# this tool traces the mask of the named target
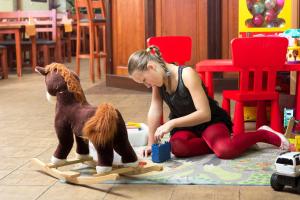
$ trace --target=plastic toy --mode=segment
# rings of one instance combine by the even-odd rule
[[[239,31],[244,37],[246,33],[280,33],[290,28],[291,28],[292,2],[291,0],[239,0]]]
[[[290,143],[294,144],[295,151],[300,151],[300,135],[296,135],[294,140],[293,138],[292,140],[291,138]]]
[[[287,61],[290,63],[300,63],[300,29],[289,29],[283,33],[283,36],[287,37],[289,40],[289,44],[287,56]]]
[[[287,127],[288,125],[289,120],[293,117],[294,113],[294,110],[292,109],[284,108],[284,127]]]
[[[285,152],[277,157],[275,164],[276,170],[276,172],[272,174],[270,182],[273,189],[277,191],[281,191],[283,190],[285,186],[290,186],[294,188],[300,193],[300,153],[296,152]]]
[[[152,161],[156,163],[159,163],[164,162],[170,159],[171,155],[171,146],[169,142],[165,142],[164,144],[153,144],[152,147]]]
[[[244,108],[244,121],[249,121],[247,122],[252,121],[256,121],[256,107],[246,106]]]
[[[78,163],[81,163],[92,160],[93,158],[68,160],[68,161],[62,164],[55,164],[49,163],[47,164],[43,162],[36,158],[32,158],[32,162],[40,168],[44,172],[62,181],[69,183],[78,184],[82,185],[83,184],[94,184],[109,180],[114,180],[119,179],[120,175],[133,174],[142,174],[147,173],[153,171],[160,171],[164,168],[160,165],[148,163],[144,161],[139,162],[137,167],[133,167],[113,166],[112,171],[100,174],[94,174],[90,176],[84,175],[83,177],[79,172],[73,171],[61,171],[57,168],[67,166]]]
[[[135,147],[145,146],[147,143],[148,139],[148,135],[149,129],[147,125],[143,123],[127,122],[126,126],[128,134],[129,141],[132,146]]]
[[[49,100],[56,98],[55,123],[55,127],[56,133],[59,143],[51,159],[51,163],[56,164],[61,164],[67,162],[66,159],[73,145],[75,136],[75,138],[77,145],[76,151],[78,159],[89,158],[89,151],[88,140],[92,142],[98,154],[98,159],[96,168],[98,173],[106,172],[111,170],[113,153],[113,149],[120,154],[125,164],[130,164],[137,163],[137,157],[128,139],[125,123],[119,111],[110,104],[104,103],[97,107],[95,107],[89,104],[86,99],[80,84],[78,76],[62,64],[56,63],[52,63],[44,68],[40,67],[36,67],[36,71],[45,77],[45,81],[47,90],[47,96]]]
[[[55,128],[59,143],[51,159],[51,163],[46,164],[36,159],[33,161],[45,172],[57,178],[65,180],[69,182],[81,184],[98,182],[102,180],[118,178],[116,173],[127,172],[134,172],[139,171],[137,157],[129,141],[125,123],[120,112],[110,104],[104,103],[97,107],[91,106],[86,99],[80,84],[79,77],[62,64],[56,63],[52,63],[44,68],[40,67],[36,67],[36,71],[45,77],[48,101],[56,97]],[[76,172],[62,172],[55,168],[72,164],[77,163],[89,162],[90,165],[94,164],[93,159],[89,154],[89,140],[93,145],[97,153],[97,161],[96,170],[101,178],[91,177],[87,179],[80,177],[80,173]],[[113,153],[115,150],[122,158],[123,169],[113,171]],[[72,161],[66,159],[72,148],[75,139],[77,144],[76,153],[76,159]]]
[[[285,133],[285,137],[289,140],[290,144],[290,151],[300,151],[300,135],[295,133],[294,131],[293,133],[294,123],[299,124],[299,121],[294,119],[294,117],[293,117],[289,120],[288,125]]]
[[[256,121],[257,117],[256,118],[257,110],[255,106],[254,106],[250,103],[245,103],[244,112],[244,121],[247,122],[252,122]],[[270,106],[268,106],[266,108],[267,118],[269,121],[270,117]]]

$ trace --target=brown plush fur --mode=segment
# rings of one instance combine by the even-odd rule
[[[72,148],[74,141],[77,143],[76,152],[81,155],[85,155],[89,154],[89,144],[85,138],[89,139],[94,146],[97,152],[98,161],[97,166],[112,166],[114,151],[121,155],[123,163],[129,163],[134,162],[138,159],[129,141],[126,126],[122,116],[120,112],[110,104],[101,104],[98,108],[89,104],[86,99],[80,84],[79,77],[65,66],[58,63],[52,63],[44,68],[40,67],[36,67],[36,71],[45,77],[45,81],[48,94],[52,96],[56,96],[55,121],[55,130],[59,142],[53,156],[59,159],[66,159]]]
[[[79,80],[73,75],[71,71],[62,64],[58,63],[54,63],[47,65],[45,68],[45,72],[47,73],[56,71],[58,73],[63,77],[67,85],[69,93],[70,92],[72,92],[77,100],[82,103],[86,103],[86,99],[80,84]]]
[[[117,113],[115,109],[111,104],[107,103],[106,103],[99,106],[94,116],[89,119],[85,124],[83,130],[83,136],[87,138],[92,141],[92,143],[103,146],[108,143],[111,143],[116,133],[118,117]]]

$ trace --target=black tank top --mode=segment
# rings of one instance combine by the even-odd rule
[[[164,85],[158,89],[162,98],[170,108],[170,112],[169,119],[179,118],[180,117],[185,116],[191,113],[196,111],[191,95],[189,91],[184,84],[182,77],[182,72],[185,67],[178,66],[178,84],[175,92],[171,94],[168,93]],[[175,131],[184,129],[185,130],[190,130],[197,133],[200,137],[201,134],[209,125],[217,123],[222,122],[226,125],[230,132],[232,132],[232,122],[229,116],[226,111],[221,108],[215,100],[208,96],[207,91],[203,83],[202,86],[209,101],[210,108],[211,112],[211,121],[200,124],[192,127],[176,128],[171,131],[171,136]]]

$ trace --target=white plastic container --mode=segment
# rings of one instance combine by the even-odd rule
[[[139,147],[147,145],[148,134],[148,130],[149,130],[147,125],[143,123],[141,123],[141,127],[139,131],[139,129],[127,129],[129,141],[132,146],[133,146],[135,150]],[[89,144],[89,154],[94,158],[92,159],[96,161],[98,160],[97,153],[94,146],[90,141]],[[121,157],[115,151],[114,154],[114,159],[113,163],[116,164],[121,164]]]
[[[130,144],[134,147],[138,147],[147,145],[148,133],[149,130],[147,125],[143,123],[141,123],[141,127],[139,131],[139,129],[127,129],[129,140]]]

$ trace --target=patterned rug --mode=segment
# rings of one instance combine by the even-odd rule
[[[122,176],[119,180],[112,182],[105,182],[108,183],[141,184],[141,183],[156,184],[194,184],[217,185],[270,185],[270,179],[271,175],[274,171],[274,163],[276,158],[281,152],[280,150],[269,145],[263,144],[258,144],[256,147],[249,150],[238,158],[230,160],[225,160],[217,158],[214,154],[183,159],[172,157],[172,159],[166,162],[162,163],[164,170],[160,172],[152,172],[141,175],[133,175],[129,177]]]

